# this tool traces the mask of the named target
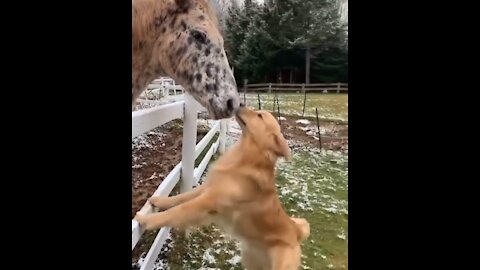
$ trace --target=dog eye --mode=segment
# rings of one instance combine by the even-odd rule
[[[194,29],[191,33],[192,37],[198,42],[202,44],[205,44],[206,42],[206,34],[202,32],[195,30]]]
[[[256,115],[260,118],[263,119],[262,113],[261,115],[260,113]]]

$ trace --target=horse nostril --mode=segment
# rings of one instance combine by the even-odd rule
[[[227,104],[227,109],[228,111],[232,111],[234,109],[233,106],[233,99],[228,99]]]
[[[242,101],[240,104],[240,107],[245,107],[245,105]]]

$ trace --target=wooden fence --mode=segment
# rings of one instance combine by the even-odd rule
[[[244,83],[243,91],[246,93],[253,92],[266,92],[271,93],[272,91],[279,92],[297,92],[301,93],[308,92],[322,92],[327,93],[331,92],[340,93],[348,93],[348,83],[328,83],[306,84],[282,84],[274,83],[252,84]]]

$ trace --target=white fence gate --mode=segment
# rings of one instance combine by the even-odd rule
[[[176,85],[175,81],[171,78],[167,77],[161,77],[155,80],[147,86],[147,89],[142,93],[141,97],[147,100],[150,99],[158,99],[163,97],[167,97],[171,95],[176,96],[174,95],[184,94],[184,90],[182,86]]]
[[[198,144],[196,144],[197,126],[197,122],[198,112],[206,110],[189,95],[185,93],[185,99],[180,101],[147,109],[132,112],[132,139],[151,130],[175,119],[184,118],[182,152],[182,161],[176,165],[172,171],[167,175],[154,194],[156,196],[168,196],[180,179],[180,192],[189,191],[200,179],[213,155],[218,151],[222,154],[225,150],[226,132],[229,119],[218,120]],[[140,268],[142,270],[152,269],[160,251],[171,229],[165,226],[158,233]],[[132,251],[144,233],[136,220],[132,220]],[[194,166],[195,161],[212,139],[218,131],[220,136],[212,145],[196,169]],[[152,208],[147,202],[140,211],[143,215],[153,212]]]

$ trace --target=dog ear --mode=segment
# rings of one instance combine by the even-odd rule
[[[274,138],[273,149],[276,155],[280,157],[284,157],[287,161],[291,161],[291,158],[290,149],[285,139],[282,134],[274,134]]]

